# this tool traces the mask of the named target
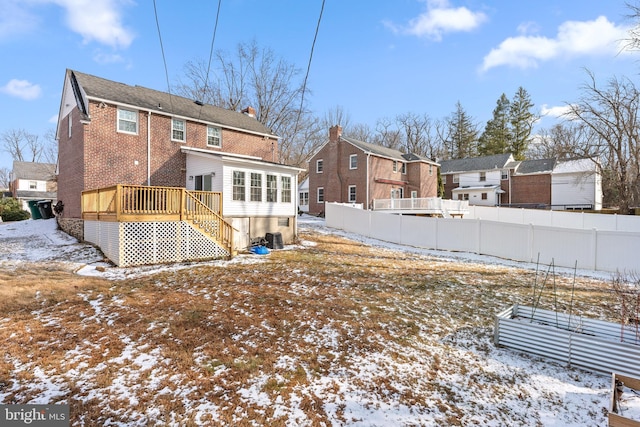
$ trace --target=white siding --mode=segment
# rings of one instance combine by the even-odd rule
[[[601,206],[601,190],[598,188],[600,181],[598,175],[590,172],[584,173],[577,172],[573,173],[568,173],[552,174],[551,202],[554,208],[561,209],[561,205],[575,205],[590,204],[596,206],[598,201]],[[600,197],[596,198],[596,190],[598,190]]]
[[[223,174],[223,183],[224,187],[223,200],[223,216],[238,217],[269,216],[273,217],[280,216],[296,216],[297,212],[297,208],[296,204],[298,187],[297,182],[297,174],[282,170],[275,165],[272,167],[259,166],[253,167],[235,163],[233,164],[225,164]],[[245,172],[245,202],[232,200],[233,190],[233,171],[241,171]],[[250,201],[250,174],[257,172],[262,174],[262,202],[254,202]],[[277,203],[266,202],[266,190],[267,174],[277,176]],[[291,186],[290,191],[290,202],[281,202],[282,181],[280,177],[285,176],[290,177]]]
[[[47,181],[38,180],[18,179],[17,190],[22,191],[34,191],[47,192]],[[30,182],[36,182],[36,188],[30,188]]]
[[[186,163],[187,168],[186,175],[187,175],[186,186],[187,190],[195,190],[195,179],[190,178],[200,175],[205,175],[215,173],[211,181],[212,191],[219,192],[224,192],[223,181],[223,169],[222,160],[218,157],[209,156],[207,157],[188,155]]]
[[[501,179],[501,170],[492,170],[490,171],[485,171],[486,179],[485,181],[480,181],[480,172],[468,172],[459,174],[459,186],[462,187],[466,186],[471,187],[476,187],[482,185],[500,185]]]

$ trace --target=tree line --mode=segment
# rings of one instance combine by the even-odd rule
[[[329,127],[338,124],[342,126],[344,135],[360,140],[437,160],[471,157],[507,153],[512,153],[517,160],[551,158],[565,159],[577,157],[592,158],[602,174],[605,203],[625,209],[640,204],[640,133],[638,127],[638,109],[640,105],[640,92],[631,79],[614,77],[601,86],[587,69],[580,99],[569,105],[561,121],[549,129],[540,129],[533,135],[533,128],[540,117],[534,111],[534,105],[526,89],[521,86],[510,99],[503,92],[498,99],[491,117],[482,128],[465,110],[459,100],[449,116],[438,119],[414,112],[400,113],[394,117],[377,119],[374,127],[361,123],[353,123],[348,112],[338,105],[327,111],[321,117],[309,110],[307,101],[311,92],[300,77],[301,70],[277,55],[269,48],[260,46],[255,41],[239,44],[234,53],[220,51],[215,54],[216,67],[212,67],[203,61],[190,61],[185,66],[182,76],[171,89],[172,93],[234,111],[250,106],[256,109],[256,118],[280,137],[279,158],[280,163],[306,168],[308,159],[327,140]],[[23,130],[10,130],[0,135],[1,146],[14,160],[56,162],[56,155],[50,143],[52,134],[42,139]],[[636,42],[632,33],[628,48],[637,49]],[[0,171],[0,185],[4,172],[8,177],[8,171]],[[640,21],[640,13],[634,9],[636,18]]]

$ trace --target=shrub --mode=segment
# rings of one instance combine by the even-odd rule
[[[2,198],[0,201],[0,216],[2,219],[2,221],[18,221],[25,220],[30,218],[30,213],[22,209],[20,203],[17,199],[13,198]]]

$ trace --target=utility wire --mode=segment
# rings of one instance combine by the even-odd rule
[[[162,39],[161,34],[158,17],[157,9],[156,4],[156,0],[153,0],[155,18],[158,34],[162,55],[164,65],[166,81],[167,81],[167,88],[169,95],[169,99],[171,108],[171,112],[174,113],[172,101],[172,96],[169,82],[169,78],[168,71]]]
[[[223,0],[218,0],[218,5],[215,22],[211,43],[209,59],[208,63],[207,72],[205,78],[205,83],[202,92],[202,104],[204,103],[204,97],[206,96],[206,92],[208,87],[208,82],[211,65],[214,50],[214,46],[218,23],[220,10],[221,6],[221,1]],[[198,119],[200,119],[203,105],[200,105],[200,110],[199,114]]]
[[[314,49],[317,38],[325,4],[325,0],[323,0],[322,3],[320,12],[313,41],[311,48],[307,69],[303,83],[302,93],[301,98],[300,107],[297,116],[292,137],[297,133],[298,127],[299,122],[303,107],[304,99],[305,94],[306,90],[307,81],[310,71]]]

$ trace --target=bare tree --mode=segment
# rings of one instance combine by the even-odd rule
[[[604,88],[599,87],[592,72],[588,72],[589,79],[582,87],[583,93],[578,103],[568,105],[569,109],[564,118],[580,121],[588,135],[588,143],[583,145],[580,154],[599,159],[602,168],[605,202],[612,204],[617,204],[622,212],[627,212],[630,206],[636,206],[640,201],[640,136],[639,131],[640,93],[629,78],[611,78]]]
[[[550,158],[567,159],[584,154],[584,146],[588,144],[589,134],[586,127],[581,123],[569,121],[553,125],[550,129],[541,129],[529,145],[526,157],[530,159],[545,159]]]
[[[11,129],[0,134],[0,141],[2,145],[2,149],[8,153],[14,161],[27,162],[40,162],[55,163],[57,160],[57,143],[55,140],[54,131],[51,129],[46,133],[44,139],[38,135],[30,133],[23,129]]]
[[[10,155],[14,161],[25,161],[25,137],[26,131],[23,129],[10,129],[10,130],[3,132],[0,138],[2,142],[3,150],[10,154]]]
[[[286,146],[281,152],[279,161],[289,164],[292,153],[290,148],[299,145],[293,142],[299,138],[298,132],[305,134],[309,132],[302,126],[315,122],[304,117],[309,114],[302,102],[304,91],[309,92],[298,77],[300,70],[275,54],[271,49],[259,47],[255,40],[250,43],[239,43],[235,56],[222,51],[216,54],[217,66],[212,72],[204,61],[186,63],[183,80],[174,89],[178,94],[205,102],[210,102],[214,105],[235,111],[250,106],[256,109],[256,118],[282,139],[281,147]]]
[[[375,138],[375,143],[386,147],[396,149],[400,149],[402,145],[402,136],[400,131],[395,125],[394,121],[387,118],[377,119],[376,126],[376,131],[377,135]]]
[[[9,169],[5,167],[0,167],[0,189],[5,189],[9,188],[10,180],[10,173],[11,173],[10,169]]]

